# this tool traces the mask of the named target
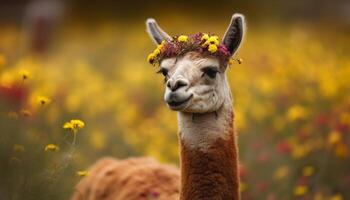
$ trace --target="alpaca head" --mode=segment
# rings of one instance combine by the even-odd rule
[[[187,51],[181,50],[182,41],[175,44],[171,43],[181,37],[171,37],[162,30],[153,19],[148,19],[146,23],[148,32],[155,43],[159,45],[164,41],[176,46],[174,47],[185,53],[178,54],[171,52],[159,59],[159,72],[165,77],[165,90],[164,99],[169,108],[173,110],[190,113],[202,113],[213,112],[219,109],[227,99],[230,99],[230,90],[226,80],[226,76],[225,72],[228,65],[228,58],[236,52],[242,40],[244,33],[244,17],[239,14],[233,14],[230,24],[220,44],[216,44],[217,53],[210,53],[209,44],[204,51],[201,49],[203,45],[202,43],[199,50],[191,46]],[[220,56],[219,51],[222,49],[224,56]],[[197,37],[198,34],[192,36],[192,40]],[[187,37],[183,39],[187,41]],[[199,35],[203,36],[204,34]]]

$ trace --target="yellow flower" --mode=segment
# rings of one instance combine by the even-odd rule
[[[84,171],[78,171],[76,172],[77,176],[82,177],[88,176],[89,174],[90,173],[86,170],[82,170]]]
[[[341,123],[348,125],[350,125],[350,113],[343,113],[340,115],[340,119]]]
[[[161,52],[161,50],[165,43],[165,41],[162,41],[161,44],[159,44],[155,50],[147,56],[147,62],[151,63],[152,65],[155,59]]]
[[[339,132],[337,131],[332,131],[328,136],[328,143],[332,145],[334,144],[338,144],[336,143],[340,142],[341,138],[341,136]]]
[[[150,53],[147,58],[147,62],[152,63],[155,57],[156,56],[152,53]]]
[[[207,41],[209,39],[209,35],[208,34],[204,34],[201,39],[201,41]]]
[[[339,143],[341,144],[337,144],[334,151],[335,151],[335,153],[338,157],[342,158],[346,158],[348,155],[348,151],[349,151],[347,146],[345,144]]]
[[[29,71],[25,70],[20,70],[19,73],[20,77],[24,80],[31,78],[31,75]]]
[[[240,192],[244,192],[247,188],[247,185],[243,182],[241,182],[239,186],[239,188]]]
[[[53,144],[49,144],[45,146],[45,151],[51,151],[55,152],[59,151],[59,147],[57,145]]]
[[[332,196],[331,195],[330,200],[343,200],[343,198],[341,194],[337,194]]]
[[[303,176],[310,176],[314,174],[315,170],[316,169],[312,166],[307,166],[303,168],[302,172]]]
[[[45,105],[50,103],[51,101],[52,100],[44,96],[38,96],[37,99],[38,103],[42,104],[40,105]]]
[[[86,125],[85,124],[83,121],[75,119],[76,120],[71,120],[71,122],[75,128],[82,128]]]
[[[71,120],[69,121],[71,122],[66,122],[63,126],[64,129],[68,129],[70,130],[74,133],[78,132],[77,131],[85,126],[85,123],[82,121],[77,119],[73,119]]]
[[[214,44],[212,44],[208,46],[208,51],[212,53],[215,53],[217,50],[218,49],[216,45]]]
[[[187,42],[188,40],[188,36],[184,35],[182,35],[178,37],[178,41],[181,42]]]
[[[308,190],[307,186],[299,185],[300,186],[296,186],[294,189],[294,195],[297,196],[301,196],[305,195],[308,191]]]
[[[206,41],[204,44],[205,45],[217,45],[215,46],[219,45],[219,41],[218,36],[210,36]]]
[[[287,118],[291,121],[295,121],[300,119],[304,119],[306,117],[307,113],[306,111],[302,106],[298,105],[293,105],[295,106],[290,107],[287,112]]]
[[[235,61],[236,62],[239,64],[242,64],[243,63],[243,59],[241,58],[235,59],[233,58],[229,60],[229,65],[233,65]]]
[[[164,39],[161,43],[161,45],[160,43],[157,47],[157,49],[161,50],[165,43]]]
[[[158,48],[154,50],[153,53],[155,57],[159,55],[160,53],[160,48],[159,50]]]
[[[283,167],[279,167],[276,171],[274,175],[274,178],[277,179],[282,179],[288,175],[289,174],[289,170],[288,166],[281,166]]]

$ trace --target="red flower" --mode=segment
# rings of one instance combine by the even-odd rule
[[[239,168],[239,175],[242,179],[243,178],[249,175],[247,170],[245,166],[244,165],[240,165]]]
[[[320,126],[322,125],[326,125],[327,124],[329,120],[327,115],[323,114],[318,114],[320,115],[316,116],[315,123]]]
[[[291,146],[288,141],[283,141],[279,142],[276,146],[277,152],[281,154],[290,154],[292,148],[291,147]]]
[[[18,84],[13,84],[9,86],[1,86],[0,84],[0,100],[4,100],[16,105],[21,105],[27,100],[28,96],[28,90],[26,87],[17,85]]]
[[[344,133],[347,132],[348,128],[349,128],[348,125],[340,123],[338,123],[335,125],[335,129],[340,132]]]

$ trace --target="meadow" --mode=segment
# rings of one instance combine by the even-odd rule
[[[99,158],[109,155],[120,159],[132,156],[151,156],[163,162],[178,165],[178,149],[176,113],[168,110],[163,101],[163,84],[161,76],[156,74],[157,68],[146,63],[146,56],[156,47],[147,36],[143,22],[128,24],[106,22],[86,26],[79,24],[65,24],[52,41],[48,50],[39,54],[22,47],[22,33],[20,29],[11,25],[3,26],[0,35],[0,199],[68,199],[74,190],[74,185],[83,177],[88,175],[88,167]],[[350,39],[347,32],[303,23],[250,26],[243,45],[235,57],[244,60],[241,64],[235,63],[227,71],[234,98],[235,124],[238,133],[241,165],[241,188],[243,200],[287,200],[292,199],[315,200],[350,200],[350,95]],[[217,35],[222,35],[227,24],[222,22],[209,21],[205,23],[180,17],[172,20],[161,19],[168,32],[174,34],[185,34],[217,30]]]

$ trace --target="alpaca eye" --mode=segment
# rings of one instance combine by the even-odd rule
[[[160,68],[160,70],[155,73],[160,74],[162,74],[164,77],[164,82],[166,82],[168,78],[168,69],[164,68]]]
[[[203,72],[202,78],[205,74],[206,75],[210,78],[213,79],[217,76],[216,75],[219,71],[220,70],[216,67],[206,67],[200,70]]]
[[[161,74],[166,77],[168,74],[168,70],[165,68],[160,68],[160,70],[155,73]]]

